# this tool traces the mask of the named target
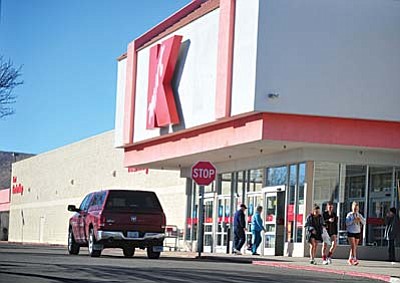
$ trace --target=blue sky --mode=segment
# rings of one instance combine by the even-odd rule
[[[113,129],[114,125],[117,67],[116,58],[125,52],[128,43],[191,1],[188,0],[57,0],[0,0],[1,6],[0,37],[0,55],[11,59],[15,66],[23,65],[22,72],[23,85],[15,89],[18,99],[15,105],[16,114],[0,121],[0,151],[12,151],[32,153],[41,153]]]

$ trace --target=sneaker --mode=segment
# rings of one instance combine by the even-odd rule
[[[255,252],[253,252],[252,255],[260,256],[258,255],[261,255]]]
[[[358,265],[359,263],[357,259],[354,259],[353,261],[353,265]]]
[[[332,260],[331,257],[329,257],[327,258],[328,264],[332,264]]]
[[[392,265],[396,265],[396,262],[394,261],[391,262]]]
[[[354,265],[354,263],[353,259],[348,259],[348,261],[347,261],[349,265]]]
[[[315,265],[316,264],[315,260],[311,259],[313,260],[310,260],[310,264]]]
[[[242,255],[242,253],[238,250],[234,250],[234,254],[238,255]]]
[[[328,260],[323,260],[322,263],[324,265],[328,265]]]

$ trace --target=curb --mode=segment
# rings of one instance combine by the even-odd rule
[[[45,243],[27,242],[16,242],[4,241],[0,241],[0,244],[4,245],[8,245],[25,246],[32,246],[49,247],[61,247],[66,248],[67,246],[68,245],[60,244],[55,244]]]
[[[301,265],[301,266],[282,263],[273,262],[259,261],[253,261],[252,264],[254,265],[274,267],[279,268],[283,268],[300,270],[315,271],[328,273],[332,273],[336,274],[349,276],[366,278],[370,279],[379,280],[386,282],[398,282],[400,283],[400,279],[392,277],[388,275],[376,274],[362,272],[348,271],[344,271],[325,268],[321,268],[312,266],[307,266]],[[399,280],[397,281],[391,281],[393,280]]]
[[[219,261],[222,262],[236,263],[251,264],[252,264],[253,260],[248,258],[236,258],[226,257],[208,256],[202,256],[200,257],[196,256],[195,258],[199,260]]]

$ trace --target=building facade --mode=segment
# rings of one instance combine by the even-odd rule
[[[9,241],[16,242],[57,244],[66,245],[68,234],[68,220],[73,214],[66,209],[69,204],[79,206],[84,197],[90,192],[105,189],[125,189],[155,191],[158,196],[167,218],[167,224],[176,231],[183,231],[185,220],[184,216],[186,196],[185,180],[179,178],[179,172],[175,171],[144,169],[130,170],[123,167],[123,151],[114,148],[114,130],[53,150],[13,164],[12,172],[14,181],[16,180],[22,189],[14,191],[11,195]],[[167,245],[174,247],[177,239],[167,239]]]
[[[203,244],[207,252],[230,252],[232,216],[239,203],[247,203],[249,219],[257,205],[264,206],[264,220],[267,231],[263,237],[261,254],[303,256],[308,253],[303,224],[314,203],[324,206],[327,201],[333,201],[340,220],[340,245],[337,255],[345,257],[347,252],[344,220],[352,201],[358,201],[368,223],[363,230],[361,258],[384,259],[385,253],[376,253],[386,244],[383,238],[383,219],[390,206],[399,207],[400,173],[400,81],[396,78],[400,71],[400,34],[396,27],[400,26],[400,1],[351,0],[325,1],[313,0],[297,2],[285,0],[248,1],[244,0],[195,0],[129,44],[126,52],[118,60],[118,73],[115,144],[124,151],[123,166],[178,170],[188,189],[186,204],[186,239],[194,247],[198,239],[199,187],[191,180],[191,166],[200,160],[209,160],[217,167],[218,177],[207,189],[203,198],[205,210]]]
[[[12,163],[13,163],[30,157],[34,155],[24,153],[16,152],[12,152],[0,151],[0,241],[8,241],[9,219],[9,214],[11,197],[11,193],[13,189],[15,190],[18,185],[11,180]]]

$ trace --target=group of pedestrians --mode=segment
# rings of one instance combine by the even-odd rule
[[[332,263],[332,256],[337,246],[338,232],[338,218],[335,212],[333,212],[333,202],[327,202],[326,210],[321,216],[320,212],[320,208],[318,205],[314,205],[312,213],[308,215],[305,226],[306,230],[306,238],[310,245],[310,264],[316,264],[315,257],[316,255],[318,242],[322,242],[322,262],[324,265]],[[347,237],[350,247],[348,262],[349,265],[358,265],[357,250],[361,236],[361,227],[366,225],[366,220],[359,211],[359,205],[356,201],[352,203],[351,211],[347,214],[345,223],[346,225]],[[389,261],[395,262],[395,239],[399,237],[400,229],[400,222],[396,212],[396,208],[392,207],[389,211],[385,220],[386,227],[385,232],[385,238],[388,242],[388,247]],[[327,248],[328,244],[332,245],[327,253]]]
[[[305,225],[306,233],[306,239],[310,246],[310,264],[316,264],[315,260],[317,251],[318,243],[322,241],[322,264],[326,265],[332,263],[332,257],[337,246],[338,236],[338,215],[333,211],[334,207],[333,202],[327,202],[326,209],[321,215],[319,205],[314,205],[312,212],[307,217]],[[365,226],[366,220],[363,215],[359,212],[359,204],[356,202],[352,202],[351,211],[347,214],[345,223],[346,225],[347,237],[350,247],[348,262],[349,265],[358,265],[357,250],[361,236],[362,226]],[[391,207],[386,217],[385,222],[386,227],[384,236],[388,243],[388,260],[392,262],[396,262],[395,251],[395,241],[400,238],[400,221],[395,207]],[[234,246],[233,253],[237,255],[242,255],[241,250],[246,240],[245,232],[247,231],[245,217],[246,205],[241,204],[239,210],[235,213],[234,220]],[[253,255],[258,255],[257,250],[261,242],[261,231],[265,231],[261,215],[263,209],[262,206],[258,206],[251,220],[252,243],[249,245]]]
[[[234,246],[233,253],[237,255],[242,255],[241,250],[246,240],[245,232],[247,231],[244,211],[248,208],[242,203],[239,210],[235,213],[234,220]],[[262,206],[258,206],[251,220],[252,243],[250,248],[252,252],[252,255],[258,255],[257,250],[259,246],[262,241],[261,235],[261,231],[265,231],[265,230],[261,216],[262,210],[263,210]]]

